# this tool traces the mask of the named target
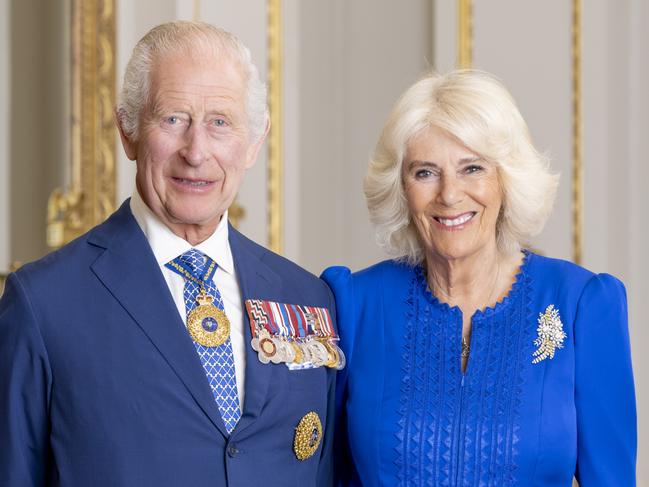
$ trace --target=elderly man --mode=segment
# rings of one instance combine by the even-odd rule
[[[71,244],[10,276],[0,304],[0,486],[44,486],[318,486],[331,484],[332,397],[335,368],[343,366],[332,321],[333,302],[326,285],[299,267],[250,241],[227,224],[227,213],[248,168],[253,165],[269,127],[264,89],[247,49],[234,36],[205,23],[175,22],[155,27],[137,44],[127,68],[116,118],[125,152],[137,164],[136,191],[109,219]]]

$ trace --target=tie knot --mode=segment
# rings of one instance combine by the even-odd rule
[[[174,259],[171,263],[176,263],[188,272],[195,278],[202,281],[206,281],[210,280],[213,274],[216,269],[216,265],[213,260],[199,250],[193,248]],[[173,270],[177,271],[179,270],[167,265]]]

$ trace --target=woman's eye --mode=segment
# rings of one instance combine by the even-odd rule
[[[175,125],[178,121],[178,117],[176,116],[170,116],[166,118],[166,123],[170,124],[171,125]]]
[[[478,165],[470,165],[465,168],[465,172],[469,174],[475,173],[478,172],[485,170],[484,169],[482,166]]]
[[[420,179],[428,178],[429,177],[433,175],[432,171],[431,171],[427,169],[420,169],[415,172],[415,178]]]

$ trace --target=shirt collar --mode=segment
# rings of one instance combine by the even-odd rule
[[[225,211],[214,233],[206,240],[195,246],[173,233],[150,209],[143,201],[136,188],[130,200],[130,208],[136,221],[144,233],[151,247],[157,262],[162,266],[192,248],[196,248],[211,258],[227,273],[234,274],[234,267],[232,255],[229,243],[228,212]]]

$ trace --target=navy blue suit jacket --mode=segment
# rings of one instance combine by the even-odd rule
[[[319,486],[331,484],[331,441],[334,371],[325,368],[291,371],[283,364],[261,364],[251,347],[248,317],[243,318],[247,337],[245,397],[243,415],[231,436],[227,434],[201,364],[145,236],[131,214],[128,201],[105,222],[62,249],[10,275],[0,305],[0,485],[15,487],[40,486],[92,487],[111,486]],[[231,228],[230,243],[244,301],[251,298],[326,307],[334,314],[332,294],[322,282],[294,264],[256,244]],[[293,452],[294,431],[301,417],[314,410],[323,422],[324,438],[314,456],[300,462]]]

